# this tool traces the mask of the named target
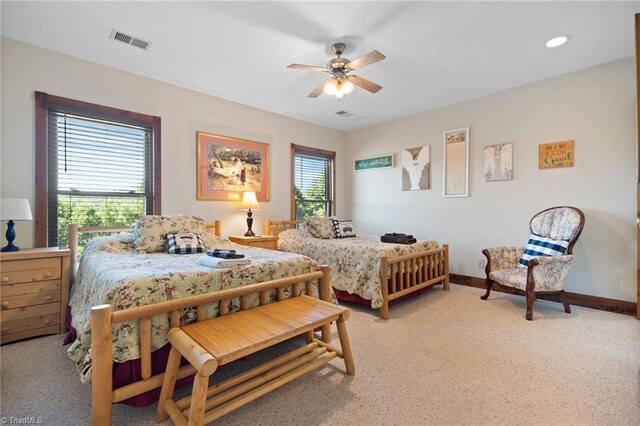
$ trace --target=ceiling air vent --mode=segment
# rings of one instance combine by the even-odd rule
[[[345,118],[353,116],[355,114],[342,110],[335,113],[335,114],[341,117]]]
[[[151,42],[129,35],[117,30],[114,29],[113,28],[109,38],[125,43],[130,45],[144,50],[148,50]]]

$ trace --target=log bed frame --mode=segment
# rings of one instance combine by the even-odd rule
[[[405,255],[380,258],[379,273],[383,303],[380,312],[380,319],[388,319],[390,302],[429,287],[442,283],[445,291],[449,291],[449,265],[448,244],[443,244],[440,248],[417,252]],[[265,235],[276,235],[288,229],[302,228],[305,221],[297,220],[287,220],[277,221],[265,219]]]
[[[305,285],[305,292],[309,293],[312,286],[317,282],[320,300],[330,301],[329,267],[321,265],[321,270],[296,276],[288,277],[210,293],[192,296],[150,305],[137,307],[114,312],[110,304],[99,305],[91,308],[91,340],[93,360],[91,378],[92,406],[92,425],[112,425],[112,405],[161,386],[165,373],[152,375],[151,346],[151,316],[165,314],[170,316],[171,327],[180,327],[180,310],[188,308],[196,308],[196,322],[205,320],[205,309],[207,305],[217,304],[221,315],[228,315],[228,301],[239,298],[241,310],[249,309],[249,295],[259,295],[260,305],[269,304],[269,294],[275,291],[277,301],[284,299],[284,288],[290,288],[294,296],[299,296],[301,287]],[[113,390],[112,328],[114,324],[139,320],[140,334],[140,345],[142,380],[130,384]],[[131,227],[81,227],[71,224],[69,228],[69,247],[72,253],[72,261],[75,269],[75,259],[78,247],[78,234],[89,233],[93,235],[111,234],[129,231]],[[196,369],[190,365],[185,365],[177,371],[177,380],[195,374]],[[329,324],[322,327],[322,342],[329,343],[331,339]],[[220,237],[220,221],[206,227]]]

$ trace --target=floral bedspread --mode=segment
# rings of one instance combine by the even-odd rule
[[[89,382],[91,374],[91,330],[90,313],[91,307],[102,304],[109,304],[116,310],[157,303],[173,299],[232,288],[319,270],[319,265],[309,258],[295,254],[239,245],[226,241],[219,244],[218,248],[234,248],[253,262],[249,265],[227,268],[211,268],[198,265],[196,260],[203,254],[170,255],[165,253],[135,254],[131,234],[114,236],[95,238],[89,242],[80,261],[76,283],[71,290],[70,304],[73,317],[72,324],[77,333],[77,339],[68,349],[69,356],[76,362],[83,382]],[[138,321],[115,324],[113,330],[113,361],[120,362],[140,358]],[[166,334],[170,328],[169,315],[152,316],[152,351],[167,344]],[[195,310],[188,309],[181,312],[181,323],[188,323],[195,320]],[[217,316],[217,307],[209,306],[206,313],[207,318]],[[236,300],[229,305],[229,312],[240,309]],[[258,296],[250,298],[250,304],[258,305]]]
[[[302,254],[315,260],[320,264],[326,264],[331,267],[330,276],[331,287],[345,291],[371,301],[371,308],[378,308],[382,306],[382,296],[379,278],[379,262],[381,257],[403,255],[425,250],[439,248],[438,242],[433,240],[420,240],[416,243],[411,245],[382,243],[379,236],[358,236],[354,238],[334,239],[322,239],[313,237],[306,229],[291,229],[279,233],[279,249],[284,251]]]

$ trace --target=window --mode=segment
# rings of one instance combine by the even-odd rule
[[[292,185],[291,204],[292,208],[291,217],[295,220],[299,220],[314,216],[332,216],[335,212],[335,152],[291,144],[292,172]]]
[[[36,246],[66,246],[68,225],[74,223],[85,226],[127,225],[133,223],[139,214],[160,214],[160,118],[82,102],[36,92],[36,187]]]

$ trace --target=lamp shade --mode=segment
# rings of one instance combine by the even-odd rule
[[[240,209],[249,210],[259,210],[260,208],[259,204],[256,197],[256,193],[252,191],[250,192],[244,192],[243,195],[242,203],[241,204]]]
[[[22,221],[33,220],[30,207],[28,199],[4,198],[0,200],[0,220],[5,220]]]

